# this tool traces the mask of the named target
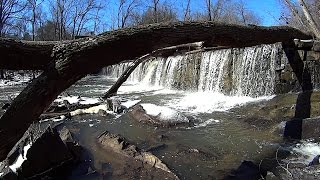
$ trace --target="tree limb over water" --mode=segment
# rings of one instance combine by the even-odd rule
[[[204,41],[208,45],[214,45],[234,47],[240,47],[251,46],[261,44],[269,44],[277,42],[291,43],[294,38],[303,39],[307,39],[311,37],[298,30],[287,27],[269,27],[247,26],[232,25],[210,22],[178,22],[174,23],[156,24],[118,30],[104,33],[94,37],[90,37],[64,42],[39,42],[19,41],[7,39],[0,39],[0,52],[1,56],[0,65],[0,69],[40,69],[45,71],[42,74],[31,82],[17,97],[5,113],[0,120],[0,161],[4,160],[9,152],[15,144],[23,135],[31,123],[37,120],[40,115],[46,110],[58,95],[77,81],[89,73],[95,72],[105,66],[116,64],[124,60],[135,59],[151,52],[155,50],[170,46],[175,46],[181,44]]]

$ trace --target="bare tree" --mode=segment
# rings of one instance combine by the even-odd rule
[[[146,5],[147,9],[140,14],[136,12],[134,16],[135,20],[135,24],[139,25],[144,24],[150,24],[164,22],[170,22],[177,21],[178,19],[176,11],[174,10],[170,4],[165,3],[161,3],[160,0],[152,0],[151,4]]]
[[[73,38],[80,35],[84,29],[86,24],[92,20],[94,24],[95,22],[93,21],[98,21],[99,17],[99,12],[102,7],[102,5],[97,3],[97,0],[81,0],[80,2],[78,1],[73,1],[73,4],[71,8],[71,13],[69,14],[72,20],[71,25],[71,29],[72,33],[71,34],[72,38]]]
[[[158,9],[160,0],[152,0],[152,4],[153,12],[154,16],[153,14],[154,20],[153,19],[154,23],[158,23],[159,21],[159,19],[158,14],[159,16]]]
[[[134,11],[135,9],[138,5],[138,0],[120,0],[117,15],[117,24],[118,28],[123,28],[127,26],[128,26],[128,24],[129,18],[134,16]]]
[[[211,0],[206,0],[207,9],[208,19],[210,21],[212,21],[212,18],[211,7],[212,9],[211,4]]]
[[[315,36],[319,39],[320,39],[320,32],[319,28],[313,18],[308,8],[307,7],[306,2],[305,4],[304,0],[299,0],[300,5],[305,16],[306,17],[308,26],[310,27]]]
[[[187,4],[185,9],[184,12],[184,21],[190,21],[191,19],[191,13],[190,6],[191,0],[187,0]]]
[[[13,22],[25,8],[25,5],[23,1],[15,0],[1,0],[0,3],[0,37],[4,37],[8,28],[12,28],[14,23]],[[0,79],[6,78],[5,77],[5,70],[1,69],[0,72]]]
[[[301,30],[310,31],[318,38],[320,38],[320,28],[317,22],[320,23],[320,17],[319,19],[320,14],[319,7],[319,1],[315,0],[308,0],[310,1],[301,0],[297,1],[300,3],[296,4],[289,0],[283,0],[286,6],[289,10],[289,14],[287,13],[283,13],[284,15],[280,18],[285,19],[286,23],[294,27],[301,29]],[[293,14],[293,18],[290,18],[290,13]],[[297,22],[299,23],[294,23]]]
[[[5,30],[7,26],[11,26],[12,24],[12,20],[16,19],[18,14],[22,12],[25,8],[26,7],[24,2],[20,0],[1,0],[0,3],[0,35],[2,38],[5,34]]]
[[[41,10],[39,10],[41,3],[45,2],[43,1],[45,0],[27,0],[28,6],[31,10],[31,18],[30,20],[31,24],[32,38],[33,42],[35,40],[36,32],[36,25],[38,20],[40,19],[41,15]]]
[[[290,9],[290,11],[293,15],[295,20],[297,20],[299,24],[299,26],[304,26],[305,24],[303,19],[299,13],[299,11],[298,10],[290,0],[283,0],[288,8]],[[286,19],[286,23],[289,24],[288,19]],[[287,14],[286,16],[288,16]],[[293,26],[295,26],[294,24]]]
[[[240,0],[236,3],[235,4],[235,11],[236,9],[235,15],[239,17],[239,23],[245,25],[252,24],[256,25],[260,24],[261,21],[259,17],[253,13],[253,12],[246,8],[246,4],[245,1],[241,0]]]
[[[207,17],[207,20],[212,21],[218,21],[220,19],[221,15],[225,2],[225,0],[217,0],[216,3],[212,3],[212,1],[210,0],[206,0]]]

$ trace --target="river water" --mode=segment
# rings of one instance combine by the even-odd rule
[[[270,129],[261,129],[238,120],[239,116],[239,109],[247,104],[260,104],[273,98],[273,96],[262,97],[258,98],[230,96],[212,92],[193,92],[172,90],[154,86],[148,86],[144,84],[132,83],[125,83],[119,90],[119,96],[130,101],[135,100],[141,100],[141,103],[150,103],[159,106],[169,107],[182,113],[192,119],[195,124],[184,127],[178,127],[164,128],[158,127],[148,124],[142,124],[135,121],[125,114],[115,117],[104,117],[96,115],[82,115],[76,116],[64,123],[70,128],[77,129],[76,137],[84,147],[93,151],[95,139],[99,134],[106,130],[121,135],[138,146],[139,148],[146,149],[154,145],[164,144],[167,146],[156,150],[152,152],[166,163],[170,169],[174,172],[182,179],[192,179],[214,177],[221,178],[233,168],[238,167],[242,160],[249,160],[258,161],[274,152],[277,143],[282,140],[278,134],[270,133]],[[88,97],[99,97],[115,82],[114,78],[103,76],[89,76],[84,78],[68,89],[66,93],[72,95]],[[7,96],[15,96],[23,87],[23,85],[9,86],[0,88],[1,93],[0,100],[3,104],[7,100]],[[99,154],[92,153],[92,159],[96,168],[101,168],[105,162],[101,159]],[[157,138],[160,136],[165,137],[164,139]]]
[[[190,125],[165,128],[152,125],[139,123],[126,114],[122,114],[115,116],[100,116],[96,114],[75,116],[63,123],[74,133],[80,145],[89,151],[95,169],[103,171],[106,161],[112,161],[112,157],[104,157],[104,152],[96,149],[96,137],[106,130],[123,136],[141,149],[145,150],[158,146],[162,148],[155,148],[152,152],[164,162],[181,179],[202,179],[215,178],[220,179],[233,169],[238,167],[243,160],[251,160],[258,164],[261,159],[274,156],[276,150],[283,141],[279,132],[275,131],[281,121],[287,120],[293,116],[292,112],[297,94],[274,95],[276,76],[276,66],[282,66],[284,59],[280,44],[274,44],[238,49],[232,49],[207,52],[184,56],[174,56],[166,58],[159,58],[145,62],[138,66],[126,82],[119,88],[118,95],[122,98],[131,101],[139,100],[141,104],[149,104],[149,107],[154,107],[150,111],[157,111],[164,108],[169,108],[181,113],[192,121]],[[62,95],[70,95],[97,98],[107,91],[130,63],[124,63],[108,67],[102,71],[102,75],[92,76],[87,76],[65,91]],[[0,106],[8,101],[8,96],[15,97],[25,85],[15,85],[13,86],[0,86]],[[278,117],[271,116],[277,121],[274,123],[268,123],[264,126],[262,122],[270,117],[264,117],[263,110],[278,113]],[[267,103],[275,104],[271,109],[265,108]],[[260,125],[245,122],[253,120]],[[0,116],[4,111],[0,109]]]

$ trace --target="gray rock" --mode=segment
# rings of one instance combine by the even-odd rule
[[[134,145],[130,144],[127,140],[122,137],[118,135],[113,134],[107,131],[103,132],[98,138],[98,143],[105,149],[110,153],[115,153],[119,156],[123,164],[123,161],[128,161],[124,164],[132,164],[127,168],[132,168],[131,166],[138,163],[140,167],[136,167],[141,171],[151,173],[155,173],[159,174],[159,170],[160,170],[160,174],[162,174],[166,176],[162,178],[174,179],[178,179],[178,177],[172,173],[168,167],[158,158],[151,153],[149,152],[145,152],[141,150]],[[154,170],[150,170],[150,168],[155,168]]]
[[[182,121],[178,119],[166,120],[168,119],[162,119],[161,116],[154,116],[149,114],[148,115],[146,111],[140,104],[133,106],[129,112],[128,113],[130,118],[137,121],[142,123],[151,124],[157,126],[165,127],[180,126],[189,126],[190,124],[190,122],[187,117],[186,117],[181,114],[179,114],[181,119],[182,117],[184,120]]]
[[[31,178],[40,178],[46,175],[55,175],[59,172],[61,172],[57,174],[63,174],[62,171],[72,163],[73,157],[69,150],[60,137],[58,132],[54,129],[50,128],[50,126],[44,127],[43,129],[39,127],[36,123],[35,125],[31,125],[24,135],[9,153],[6,160],[1,163],[3,164],[0,168],[0,172],[7,172],[5,176],[12,176],[12,172],[9,167],[15,162],[20,155],[24,160],[19,168],[16,169],[16,174],[20,179]],[[24,147],[31,145],[27,152],[23,152],[26,148]]]

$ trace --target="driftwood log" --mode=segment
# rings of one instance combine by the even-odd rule
[[[43,70],[42,74],[31,82],[16,98],[0,120],[0,161],[4,160],[8,153],[28,128],[30,124],[36,120],[50,105],[58,95],[77,81],[89,73],[97,71],[104,66],[116,64],[124,60],[135,59],[151,52],[165,47],[188,43],[204,41],[207,44],[234,47],[241,47],[280,42],[291,44],[294,38],[306,39],[311,37],[295,29],[287,27],[269,27],[247,26],[230,25],[211,22],[176,22],[178,23],[157,24],[131,28],[122,29],[104,33],[94,37],[83,38],[65,42],[38,42],[20,41],[8,39],[0,39],[0,52],[1,56],[0,65],[0,69],[36,69]]]

